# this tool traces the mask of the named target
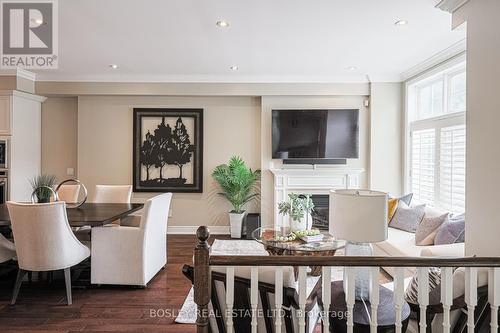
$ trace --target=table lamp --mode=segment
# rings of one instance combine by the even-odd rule
[[[334,190],[330,192],[329,231],[335,238],[346,240],[345,256],[373,256],[373,250],[371,243],[383,241],[387,239],[387,230],[388,226],[387,217],[387,203],[388,197],[386,193],[377,191],[365,190]],[[370,270],[367,268],[357,268],[355,272],[355,298],[358,300],[369,300],[370,294]],[[344,289],[345,291],[346,278],[344,278]]]

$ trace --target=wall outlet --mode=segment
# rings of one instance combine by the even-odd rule
[[[67,175],[69,176],[73,176],[75,175],[74,168],[67,168]]]

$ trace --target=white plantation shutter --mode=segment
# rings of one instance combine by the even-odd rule
[[[436,140],[435,129],[428,129],[424,130],[416,130],[411,133],[411,151],[411,191],[413,192],[414,198],[420,202],[428,204],[433,206],[435,199],[435,170],[436,166],[435,151]]]
[[[465,190],[466,170],[466,78],[465,61],[457,64],[449,63],[440,72],[424,75],[407,85],[407,125],[405,189],[412,192],[417,202],[455,213],[461,213],[465,211],[466,194]]]
[[[465,125],[446,127],[441,129],[440,152],[439,199],[439,206],[449,211],[457,213],[465,211],[465,180],[466,134]]]

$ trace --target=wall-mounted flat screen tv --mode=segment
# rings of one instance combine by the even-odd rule
[[[359,158],[359,110],[354,109],[328,110],[272,110],[272,158],[277,159],[320,159],[324,158],[333,159]]]

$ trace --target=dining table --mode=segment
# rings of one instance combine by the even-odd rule
[[[110,224],[114,221],[118,220],[139,210],[143,207],[143,203],[85,203],[77,208],[67,208],[67,215],[68,221],[71,227],[81,227],[85,226],[96,227]],[[0,204],[0,226],[10,226],[10,218],[7,206],[6,204]]]

